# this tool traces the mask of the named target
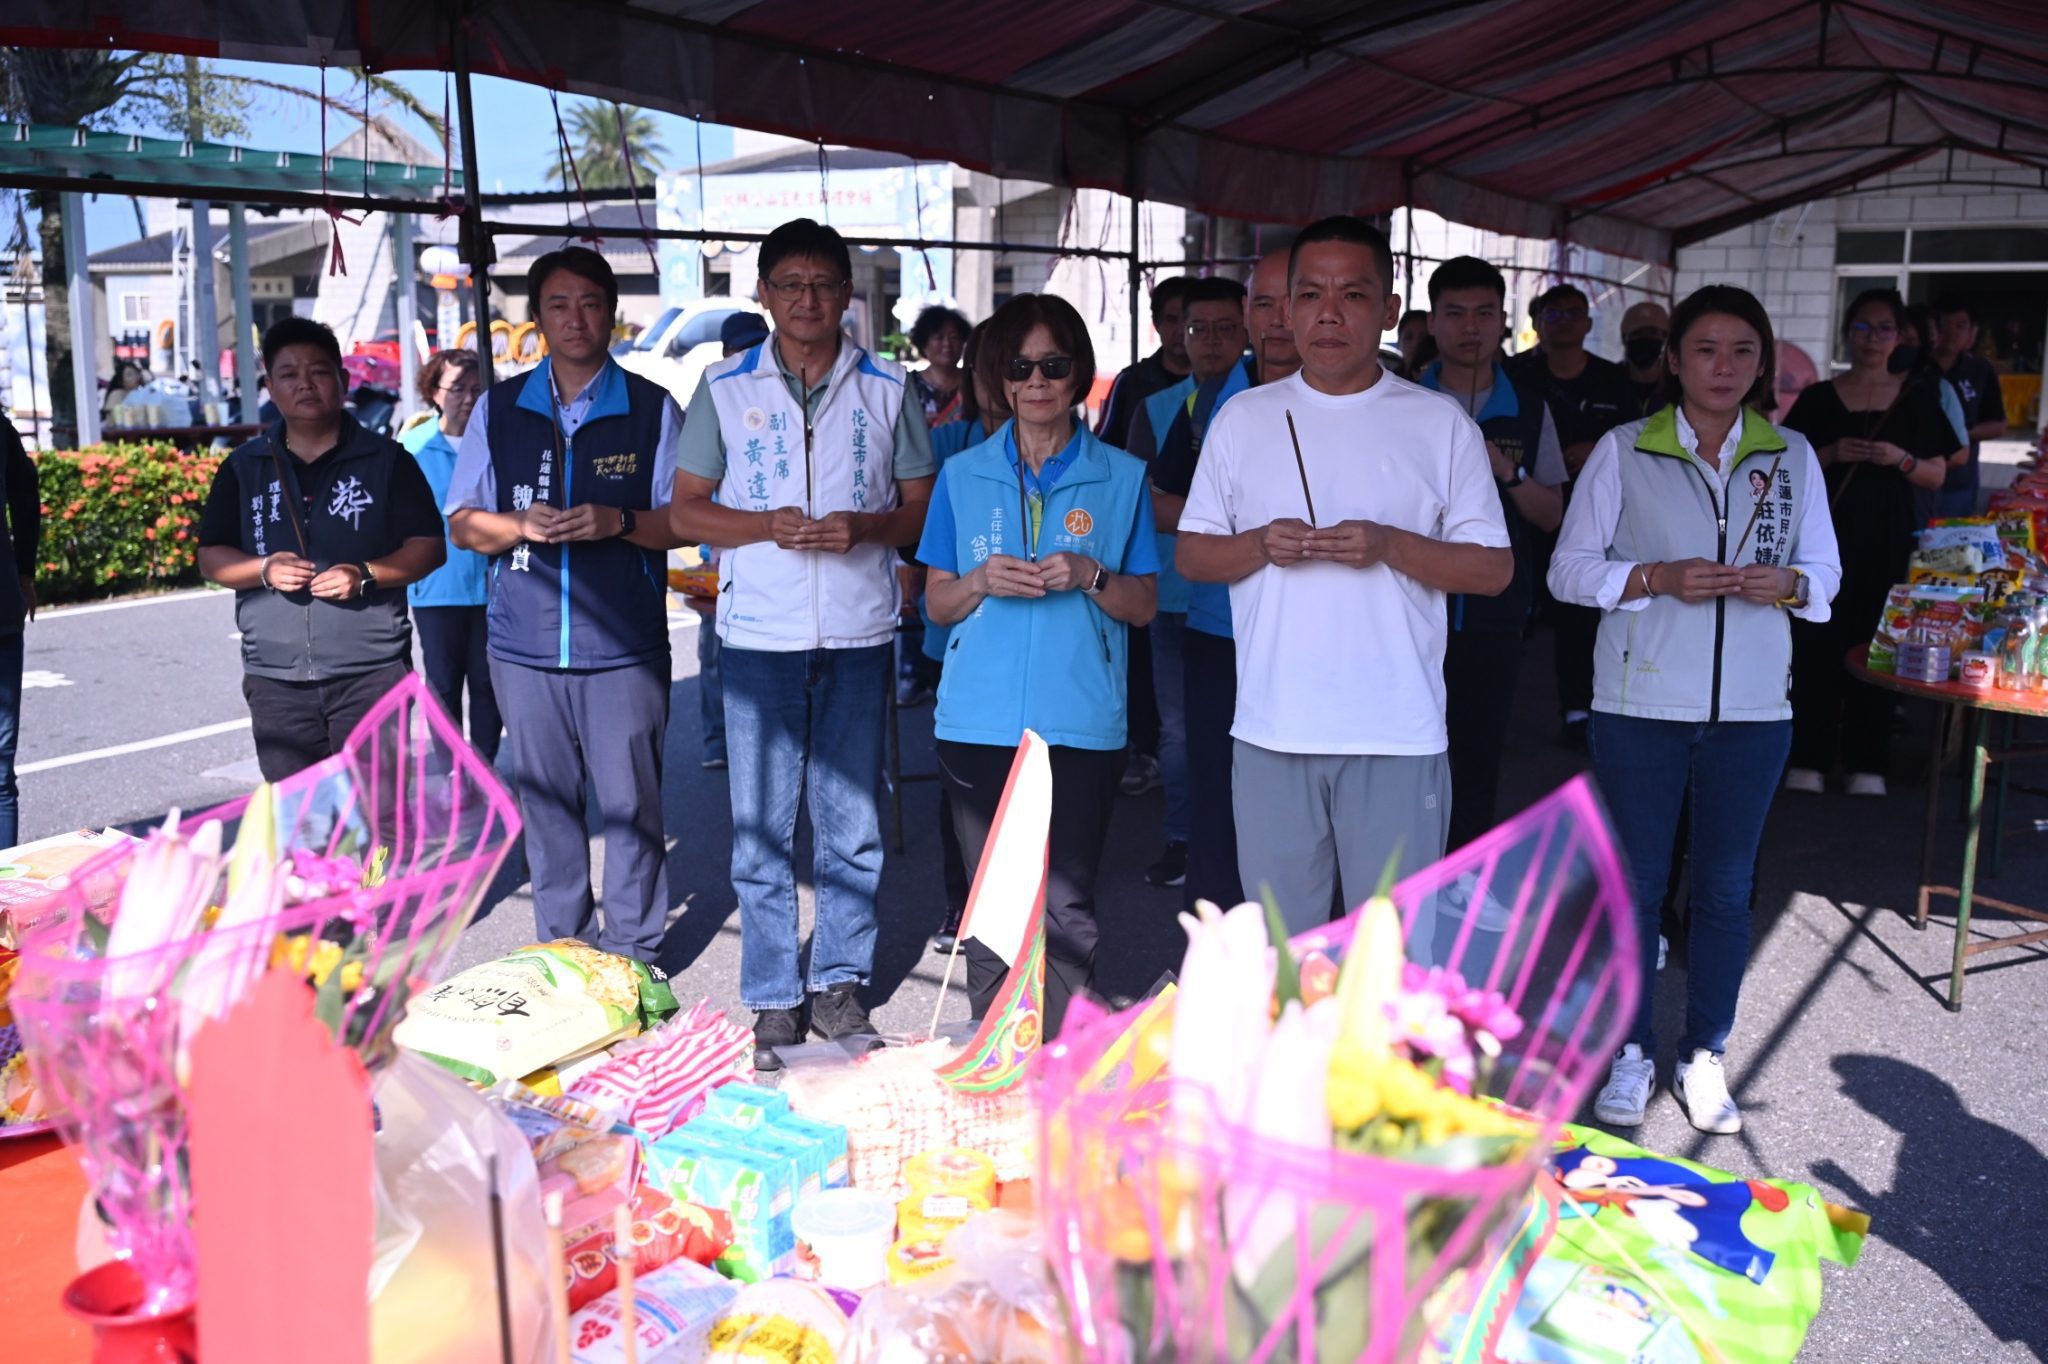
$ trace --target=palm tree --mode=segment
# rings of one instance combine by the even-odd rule
[[[571,104],[566,122],[574,173],[571,177],[559,163],[546,172],[550,184],[579,183],[585,189],[613,189],[636,185],[651,185],[653,174],[663,169],[663,160],[668,151],[650,114],[635,106],[588,100]],[[625,153],[630,150],[630,173]]]
[[[118,121],[138,123],[198,140],[247,137],[247,116],[259,91],[319,105],[322,95],[283,83],[221,72],[196,58],[147,53],[0,46],[0,116],[36,124],[64,127],[104,128]],[[73,390],[67,263],[64,256],[59,195],[39,191],[32,197],[40,218],[38,229],[45,314],[45,352],[54,426],[76,430],[78,396]],[[442,135],[442,121],[395,81],[355,70],[356,90],[324,101],[337,114],[362,116],[366,93],[377,106],[402,108]]]

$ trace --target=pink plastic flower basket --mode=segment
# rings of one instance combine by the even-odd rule
[[[1411,962],[1444,967],[1503,995],[1524,1021],[1479,1089],[1539,1119],[1539,1135],[1509,1164],[1459,1169],[1274,1143],[1216,1120],[1196,1128],[1162,1119],[1188,1092],[1167,1076],[1133,1089],[1124,1066],[1090,1088],[1089,1075],[1143,1006],[1108,1016],[1082,1009],[1038,1061],[1041,1125],[1039,1200],[1050,1258],[1067,1306],[1078,1357],[1115,1364],[1157,1359],[1387,1363],[1416,1359],[1430,1326],[1462,1296],[1455,1272],[1475,1262],[1528,1192],[1559,1125],[1577,1112],[1633,1018],[1641,987],[1636,931],[1623,870],[1598,798],[1582,776],[1475,843],[1395,886]],[[1339,956],[1354,930],[1357,915],[1294,940],[1297,957],[1312,948]],[[1263,1225],[1268,1244],[1247,1244]]]
[[[276,785],[278,847],[361,867],[385,850],[382,882],[287,906],[269,920],[197,935],[119,959],[102,956],[108,926],[142,844],[119,847],[85,865],[24,934],[12,1003],[40,1083],[47,1088],[60,1130],[81,1159],[114,1250],[143,1276],[151,1310],[172,1310],[190,1303],[194,1281],[182,1048],[190,1042],[179,992],[203,950],[268,965],[281,935],[303,936],[307,953],[331,941],[362,967],[357,989],[316,988],[316,1011],[373,1071],[391,1055],[390,1038],[412,989],[437,979],[519,831],[520,820],[506,791],[413,674],[391,690],[362,720],[341,753]],[[241,815],[246,798],[190,818],[185,827]]]

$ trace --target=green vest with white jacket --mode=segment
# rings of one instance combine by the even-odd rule
[[[1611,562],[1658,563],[1698,558],[1725,563],[1757,513],[1734,565],[1790,566],[1797,558],[1796,530],[1803,498],[1827,496],[1815,457],[1805,439],[1747,408],[1725,489],[1709,466],[1685,450],[1679,438],[1675,410],[1669,407],[1647,418],[1618,428],[1606,438],[1617,441],[1622,491],[1621,513],[1606,555]],[[1681,721],[1782,721],[1790,718],[1791,630],[1789,611],[1732,597],[1690,605],[1667,593],[1637,609],[1604,612],[1595,653],[1594,710],[1642,718]]]

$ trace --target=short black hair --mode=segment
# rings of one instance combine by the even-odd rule
[[[1580,304],[1590,307],[1590,301],[1587,295],[1577,286],[1567,282],[1561,282],[1548,289],[1541,298],[1545,307],[1553,306],[1567,298],[1576,299]]]
[[[962,351],[962,367],[966,375],[960,386],[960,399],[957,419],[969,422],[980,421],[983,415],[974,379],[979,349],[988,327],[988,321],[973,324],[968,332]]]
[[[1095,378],[1096,364],[1087,327],[1079,312],[1065,299],[1053,294],[1024,294],[1013,297],[992,315],[980,337],[975,356],[975,371],[992,392],[1006,393],[1005,378],[1009,363],[1020,354],[1023,343],[1036,327],[1044,325],[1054,344],[1073,360],[1074,401],[1077,405],[1087,401]]]
[[[850,280],[852,273],[850,252],[844,239],[835,229],[808,218],[797,218],[777,226],[761,244],[758,251],[758,274],[765,281],[774,269],[786,259],[812,258],[837,267],[842,280]]]
[[[1755,329],[1760,341],[1760,367],[1757,379],[1744,397],[1744,405],[1765,413],[1775,402],[1776,362],[1774,334],[1767,311],[1752,293],[1735,285],[1718,284],[1701,287],[1673,308],[1666,346],[1666,357],[1676,357],[1690,328],[1711,314],[1734,317]],[[1683,392],[1667,358],[1659,386],[1666,405],[1677,407]]]
[[[1195,280],[1185,275],[1175,275],[1160,280],[1152,287],[1149,298],[1150,313],[1155,323],[1165,309],[1177,300],[1184,302]]]
[[[973,327],[959,310],[941,305],[931,305],[920,311],[911,328],[908,337],[911,343],[920,353],[924,352],[929,342],[944,328],[950,326],[956,328],[964,340]]]
[[[1411,307],[1404,312],[1397,323],[1396,331],[1412,322],[1427,322],[1429,317],[1429,310]]]
[[[1939,319],[1958,313],[1967,314],[1973,324],[1979,324],[1981,320],[1974,306],[1966,297],[1956,294],[1944,294],[1936,297],[1933,303],[1933,311]]]
[[[1190,308],[1197,303],[1230,303],[1242,307],[1246,298],[1246,290],[1243,284],[1237,280],[1221,276],[1211,276],[1193,280],[1186,294],[1186,306]]]
[[[1842,333],[1846,335],[1857,314],[1868,306],[1882,306],[1892,314],[1895,327],[1902,331],[1911,321],[1904,299],[1896,289],[1879,287],[1864,290],[1855,296],[1844,312],[1841,323]]]
[[[1492,291],[1504,304],[1506,295],[1506,280],[1498,268],[1481,258],[1467,255],[1446,260],[1432,272],[1427,284],[1427,292],[1432,308],[1438,304],[1441,295],[1449,291],[1482,288]]]
[[[270,370],[277,355],[285,348],[297,345],[311,345],[323,351],[333,363],[339,376],[342,369],[342,350],[334,332],[325,324],[309,318],[294,315],[279,319],[262,335],[261,356],[266,373]]]
[[[1298,267],[1299,256],[1304,246],[1331,242],[1365,246],[1373,252],[1376,267],[1381,273],[1381,283],[1390,294],[1394,288],[1393,254],[1387,236],[1369,221],[1354,215],[1332,215],[1312,223],[1298,235],[1290,248],[1288,274],[1290,289]]]
[[[530,320],[537,322],[540,316],[542,291],[549,278],[559,272],[567,272],[599,286],[606,293],[608,312],[617,313],[619,291],[615,273],[602,255],[588,247],[572,245],[544,254],[533,263],[527,274],[527,297]]]

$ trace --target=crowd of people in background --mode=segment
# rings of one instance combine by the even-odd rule
[[[484,391],[473,354],[443,350],[421,367],[420,394],[435,414],[398,444],[367,434],[342,410],[340,353],[326,328],[293,318],[263,338],[277,422],[225,462],[201,526],[202,570],[236,592],[257,752],[272,779],[327,756],[418,645],[431,688],[488,760],[506,737],[540,931],[653,963],[669,907],[660,797],[669,694],[666,555],[696,545],[718,565],[717,606],[698,634],[705,767],[728,772],[745,1005],[754,1012],[757,1068],[806,1037],[866,1034],[883,856],[878,804],[886,708],[934,703],[947,912],[933,943],[964,954],[977,1015],[1001,992],[1005,959],[958,930],[969,886],[1024,730],[1048,742],[1054,789],[1046,901],[1048,1026],[1094,984],[1103,847],[1119,797],[1164,787],[1150,885],[1225,904],[1270,889],[1291,930],[1310,929],[1371,892],[1391,859],[1416,869],[1491,829],[1532,628],[1552,629],[1561,743],[1589,751],[1631,868],[1649,980],[1660,957],[1660,910],[1678,864],[1691,881],[1686,1017],[1673,1093],[1705,1131],[1740,1127],[1721,1067],[1745,969],[1753,867],[1777,789],[1883,794],[1892,708],[1845,672],[1928,516],[1975,508],[1978,446],[2004,426],[1967,306],[1864,293],[1841,320],[1849,368],[1806,389],[1779,421],[1771,319],[1749,293],[1723,285],[1625,310],[1613,361],[1586,349],[1596,305],[1577,284],[1557,282],[1528,305],[1536,346],[1512,357],[1508,281],[1483,259],[1442,261],[1404,312],[1387,238],[1368,222],[1343,216],[1314,224],[1237,278],[1168,277],[1149,293],[1158,350],[1118,374],[1092,430],[1085,408],[1099,364],[1081,316],[1057,295],[1018,295],[981,322],[932,306],[909,329],[919,368],[867,351],[845,332],[852,264],[839,234],[807,219],[784,224],[759,249],[761,318],[739,315],[686,403],[622,369],[607,355],[618,287],[601,256],[573,246],[536,261],[526,283],[548,359]],[[1656,1076],[1651,991],[1596,1107],[1603,1121],[1640,1123]],[[813,828],[814,929],[801,943],[795,858],[800,801]],[[602,897],[592,885],[585,803],[599,809],[605,845]]]

